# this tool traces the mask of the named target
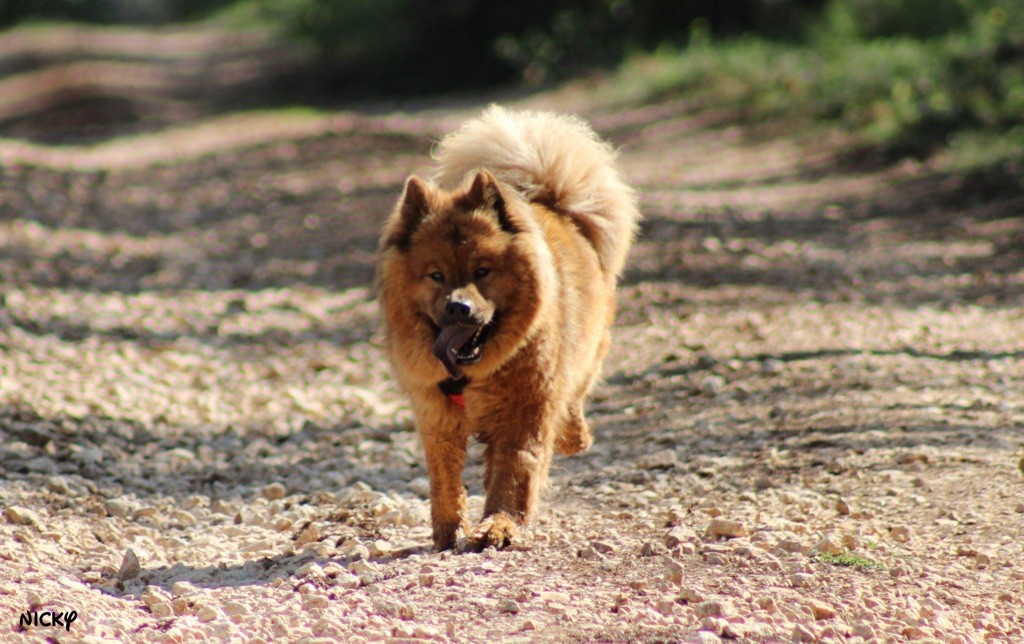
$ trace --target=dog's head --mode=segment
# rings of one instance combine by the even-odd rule
[[[537,252],[547,252],[536,223],[525,202],[486,171],[478,172],[468,187],[450,193],[414,177],[410,178],[381,238],[381,262],[378,268],[378,284],[389,333],[399,343],[411,339],[426,347],[452,378],[461,378],[465,368],[474,365],[495,368],[526,331],[535,316],[545,270]],[[412,347],[393,347],[393,351],[409,351]],[[414,359],[415,355],[398,357]]]

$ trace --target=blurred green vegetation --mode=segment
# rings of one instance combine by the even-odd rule
[[[1024,8],[1019,0],[831,0],[819,14],[807,16],[802,37],[794,42],[783,42],[754,35],[718,41],[695,32],[686,47],[665,46],[653,53],[631,56],[619,69],[613,82],[624,101],[644,101],[684,95],[712,106],[742,111],[750,119],[779,117],[840,122],[892,156],[927,156],[941,149],[949,150],[952,164],[975,167],[1007,160],[1024,161]]]
[[[657,0],[343,0],[0,0],[0,25],[29,20],[65,20],[97,23],[153,24],[202,19],[233,26],[270,28],[319,54],[329,81],[389,93],[457,90],[525,78],[534,83],[548,82],[615,65],[631,52],[648,51],[665,42],[684,44],[695,20],[720,37],[752,32],[779,37],[796,35],[800,16],[821,6],[824,0],[692,0],[688,2]]]
[[[781,117],[839,122],[895,154],[927,155],[939,148],[952,149],[964,163],[977,164],[1024,156],[1024,2],[1020,0],[649,0],[434,0],[0,0],[0,25],[31,20],[64,20],[103,23],[155,24],[201,20],[224,26],[268,28],[308,49],[318,59],[323,92],[338,95],[434,94],[515,82],[543,85],[604,70],[609,92],[622,101],[645,101],[684,95],[713,106],[736,109],[753,119]]]

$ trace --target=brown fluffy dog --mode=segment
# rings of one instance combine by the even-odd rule
[[[468,548],[505,547],[535,510],[554,450],[568,455],[587,449],[593,441],[583,414],[583,400],[595,381],[608,348],[616,284],[640,218],[633,194],[614,167],[614,152],[583,121],[571,116],[529,112],[509,112],[495,105],[442,141],[436,154],[440,164],[432,184],[412,176],[383,230],[376,283],[383,314],[386,349],[400,385],[410,395],[428,465],[434,546],[438,549],[452,548],[466,535]],[[486,504],[482,521],[471,533],[465,515],[466,496],[461,477],[470,435],[484,442]]]

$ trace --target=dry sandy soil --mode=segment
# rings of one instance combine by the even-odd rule
[[[1024,437],[1024,190],[1013,168],[970,176],[942,173],[928,160],[887,163],[859,153],[840,131],[755,126],[685,101],[612,108],[583,85],[512,101],[513,105],[579,111],[621,148],[621,166],[640,191],[646,221],[622,287],[614,347],[589,413],[598,440],[588,453],[556,461],[541,516],[511,549],[477,554],[430,553],[426,478],[410,414],[382,359],[370,283],[378,228],[408,173],[428,170],[431,141],[480,109],[479,101],[356,113],[242,112],[167,94],[130,54],[81,35],[75,55],[134,65],[135,85],[115,67],[69,93],[37,91],[18,103],[9,92],[49,86],[30,67],[32,43],[1,39],[0,261],[0,641],[409,641],[932,641],[937,642],[1024,641],[1024,488],[1018,468]],[[191,35],[197,58],[235,47],[228,69],[242,69],[253,44]],[[480,509],[480,450],[474,450],[466,478],[474,511]]]

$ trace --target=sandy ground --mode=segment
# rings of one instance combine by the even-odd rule
[[[181,111],[80,127],[88,136],[55,138],[51,120],[70,109],[17,108],[0,149],[0,641],[409,641],[864,641],[1024,642],[1024,488],[1018,463],[1024,455],[1024,190],[1012,169],[975,175],[944,174],[927,160],[887,163],[859,153],[847,136],[828,129],[758,126],[683,101],[611,108],[583,85],[513,101],[514,105],[578,111],[620,147],[623,171],[641,192],[645,224],[622,286],[614,346],[589,411],[597,442],[587,454],[556,460],[541,516],[511,549],[474,554],[430,553],[426,476],[409,411],[382,359],[370,283],[378,229],[408,173],[428,171],[431,142],[484,104],[463,98],[456,107],[332,113]],[[466,477],[474,513],[480,510],[480,449],[472,451]]]

